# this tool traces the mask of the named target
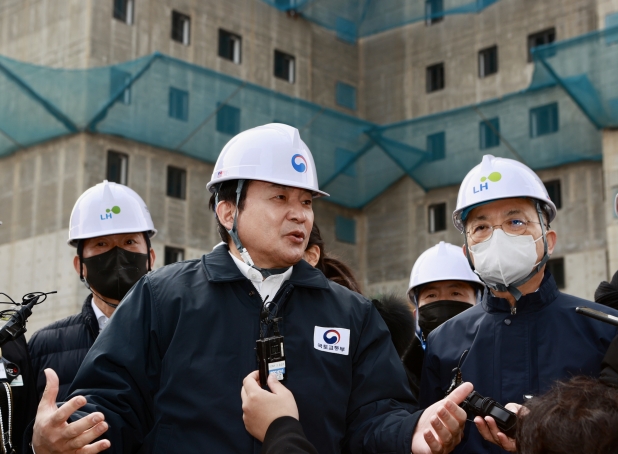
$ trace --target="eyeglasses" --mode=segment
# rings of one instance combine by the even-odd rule
[[[506,235],[514,237],[524,235],[527,231],[530,224],[536,224],[540,225],[540,222],[530,221],[519,219],[509,219],[498,225],[492,225],[485,221],[475,221],[470,224],[470,229],[466,232],[475,243],[479,243],[487,241],[492,237],[495,228],[501,228]]]

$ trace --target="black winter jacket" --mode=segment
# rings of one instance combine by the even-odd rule
[[[469,351],[462,361],[461,371],[463,380],[472,382],[477,392],[483,396],[492,398],[504,405],[510,402],[523,403],[524,395],[538,396],[547,392],[556,380],[566,380],[576,375],[599,377],[602,360],[612,340],[618,332],[616,327],[578,314],[574,309],[579,306],[585,306],[618,316],[618,312],[591,302],[560,292],[550,272],[546,271],[539,291],[522,296],[513,310],[506,299],[497,298],[486,291],[481,303],[450,319],[429,334],[422,374],[420,400],[422,405],[429,405],[443,398],[453,378],[453,369],[457,366],[464,351]],[[505,453],[500,447],[483,440],[473,422],[467,422],[463,441],[453,451],[462,454]]]
[[[255,350],[262,300],[250,281],[240,272],[225,247],[218,247],[200,259],[176,263],[156,270],[143,277],[129,292],[88,354],[71,387],[72,396],[84,395],[89,403],[71,419],[96,411],[104,412],[109,429],[104,436],[111,441],[111,453],[259,453],[262,445],[248,434],[243,424],[240,392],[243,379],[258,367]],[[279,312],[283,319],[279,324],[285,343],[287,378],[284,383],[294,395],[299,409],[301,423],[307,438],[321,454],[345,452],[409,453],[413,431],[420,415],[407,383],[406,376],[385,324],[372,303],[360,295],[326,279],[320,271],[301,260],[294,268],[289,281],[294,287],[289,299]],[[333,345],[323,344],[319,328],[350,329],[347,354],[335,353]]]
[[[99,328],[94,311],[91,305],[93,295],[89,295],[84,302],[81,312],[61,320],[57,321],[34,333],[28,344],[35,378],[38,397],[39,401],[46,384],[44,369],[49,368],[53,369],[59,377],[59,386],[58,401],[64,401],[68,393],[69,387],[88,352],[92,346],[99,333]]]

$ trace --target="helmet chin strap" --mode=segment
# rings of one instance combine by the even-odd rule
[[[544,254],[542,258],[527,276],[519,280],[508,285],[500,284],[489,284],[483,280],[482,276],[478,273],[480,279],[491,289],[500,292],[509,292],[517,302],[523,295],[518,288],[526,283],[536,275],[543,267],[546,264],[550,257],[548,250],[545,225],[541,210],[540,203],[536,202],[535,204],[541,227],[544,247]],[[464,228],[464,237],[466,256],[472,270],[476,272],[470,254],[467,239],[467,235]]]
[[[245,264],[260,272],[264,279],[272,275],[273,273],[267,269],[257,267],[254,263],[247,249],[243,245],[239,237],[237,228],[238,214],[238,209],[241,193],[246,180],[239,178],[236,191],[236,207],[234,217],[233,225],[231,229],[226,229],[226,230],[232,239],[236,248]],[[215,198],[215,206],[217,206],[219,202],[218,197],[218,189]]]

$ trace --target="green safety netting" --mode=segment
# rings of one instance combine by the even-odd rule
[[[56,137],[83,131],[115,135],[181,153],[213,164],[220,150],[233,135],[248,128],[275,121],[295,125],[314,154],[321,187],[332,195],[331,201],[347,207],[361,208],[406,174],[426,190],[460,183],[468,170],[478,163],[486,153],[519,159],[537,170],[577,161],[601,159],[601,134],[597,126],[616,126],[614,112],[618,74],[614,68],[618,46],[610,42],[614,34],[607,32],[596,32],[584,37],[546,47],[534,52],[536,67],[532,85],[524,91],[475,105],[389,125],[378,125],[157,53],[143,58],[107,67],[76,70],[52,69],[0,57],[0,156]]]
[[[440,19],[448,15],[477,13],[500,0],[261,0],[282,11],[292,11],[301,15],[306,19],[336,32],[340,38],[352,42],[360,38],[415,22]]]
[[[548,79],[555,80],[568,94],[597,128],[618,127],[618,27],[612,27],[607,29],[596,31],[571,39],[549,45],[536,48],[532,52],[537,70],[532,84],[540,83]]]

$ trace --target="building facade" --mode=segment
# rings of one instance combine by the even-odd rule
[[[96,1],[68,0],[59,8],[54,0],[7,0],[0,5],[0,56],[54,68],[85,69],[117,64],[159,52],[172,57],[352,117],[381,125],[420,119],[508,96],[529,87],[536,72],[529,48],[575,37],[604,28],[606,19],[618,10],[618,2],[573,0],[500,0],[472,14],[446,15],[438,20],[415,21],[351,41],[293,11],[283,12],[260,0],[116,0]],[[106,178],[127,184],[145,199],[159,233],[153,241],[158,267],[167,262],[200,257],[219,242],[205,187],[212,173],[212,163],[161,147],[109,134],[80,131],[17,149],[0,159],[0,289],[17,299],[29,291],[59,291],[35,310],[28,327],[30,333],[50,322],[78,311],[87,293],[71,264],[75,250],[66,244],[70,211],[81,192]],[[316,217],[329,251],[353,266],[367,296],[393,291],[405,294],[412,264],[423,251],[441,241],[462,244],[462,237],[449,220],[456,204],[458,184],[449,184],[427,190],[407,175],[402,177],[362,206],[346,206],[319,199],[315,205]],[[565,291],[592,300],[595,288],[618,268],[618,222],[612,212],[613,198],[618,190],[618,133],[606,129],[590,142],[600,157],[537,170],[559,207],[554,225],[559,241],[550,265]],[[560,101],[560,120],[556,118],[553,133],[578,109]],[[442,148],[457,149],[459,138],[450,134]],[[486,121],[482,113],[478,120],[482,137]],[[598,134],[592,126],[583,134]],[[528,118],[521,119],[527,132]]]

